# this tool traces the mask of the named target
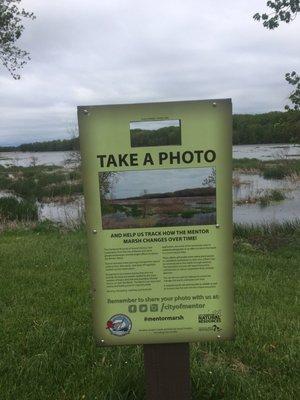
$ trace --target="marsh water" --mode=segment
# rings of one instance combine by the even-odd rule
[[[300,159],[300,145],[296,144],[257,144],[253,145],[233,145],[233,158],[239,159],[244,158],[256,158],[262,160],[268,160],[277,159],[282,157],[286,157],[290,159]],[[0,165],[5,165],[30,166],[33,162],[37,165],[64,165],[67,159],[69,159],[72,152],[70,151],[54,151],[50,152],[0,152]]]
[[[282,158],[295,159],[300,159],[300,144],[257,144],[253,145],[237,145],[233,146],[233,159],[254,158],[265,161],[278,159]]]
[[[274,222],[292,221],[300,218],[300,185],[299,181],[291,181],[290,179],[268,180],[256,174],[251,175],[245,174],[240,174],[239,179],[240,183],[237,187],[233,185],[233,202],[240,200],[248,201],[246,199],[264,194],[267,190],[278,189],[284,193],[286,197],[283,201],[270,202],[270,204],[263,206],[257,203],[253,204],[247,203],[240,205],[234,205],[233,210],[233,218],[234,222],[256,224]]]
[[[233,210],[233,218],[234,222],[239,223],[258,224],[262,223],[290,221],[300,218],[300,186],[299,182],[295,183],[287,179],[279,180],[268,180],[264,179],[258,175],[239,174],[240,186],[233,186],[233,201],[246,199],[260,194],[267,190],[274,189],[278,189],[283,190],[286,196],[285,200],[277,202],[272,202],[266,206],[262,206],[259,204],[250,204],[234,205]],[[82,220],[84,212],[84,201],[82,195],[76,201],[66,204],[48,203],[39,205],[39,216],[41,220],[49,219],[58,222],[69,224]]]
[[[37,165],[56,165],[63,166],[71,155],[72,151],[52,151],[50,152],[0,152],[0,165],[7,166],[12,165],[24,167],[27,167],[34,164]]]
[[[251,204],[246,202],[240,205],[234,205],[233,212],[233,216],[234,222],[243,223],[281,222],[295,219],[300,217],[300,184],[299,180],[292,181],[288,179],[283,179],[279,180],[273,179],[267,180],[257,174],[239,174],[238,178],[239,184],[233,187],[233,201],[244,200],[261,194],[268,190],[275,189],[279,189],[284,192],[286,197],[283,201],[273,202],[264,207],[258,204]],[[257,158],[261,160],[268,160],[284,158],[295,159],[300,159],[300,145],[278,144],[274,145],[243,145],[233,146],[233,158]],[[48,219],[65,224],[76,223],[83,219],[84,211],[84,205],[83,196],[79,196],[75,201],[66,204],[52,203],[39,203],[39,219],[42,220]],[[28,166],[33,164],[38,165],[64,165],[66,160],[70,157],[71,152],[40,152],[28,153],[16,152],[14,153],[0,153],[0,165],[7,165]],[[186,187],[195,187],[195,177],[192,173],[190,182],[188,174],[184,177]],[[172,190],[171,180],[168,184],[168,190]],[[7,193],[1,192],[0,196],[5,196]],[[175,179],[175,185],[173,189],[177,190]],[[141,188],[141,183],[135,186]],[[137,196],[141,193],[137,190]]]

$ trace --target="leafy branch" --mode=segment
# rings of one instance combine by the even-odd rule
[[[280,22],[284,22],[288,23],[296,18],[297,14],[300,10],[300,0],[276,0],[272,1],[267,1],[267,6],[274,12],[261,14],[258,13],[254,14],[253,18],[258,21],[263,21],[263,26],[270,30],[274,29],[278,27]],[[285,78],[287,82],[295,87],[293,91],[289,94],[289,99],[293,105],[293,109],[288,105],[284,106],[286,110],[300,110],[300,77],[294,70],[293,72],[285,74]]]
[[[285,78],[287,82],[295,87],[295,88],[291,93],[289,97],[289,99],[294,106],[293,109],[295,110],[299,110],[300,108],[300,76],[294,71],[290,73],[286,73]],[[287,110],[291,110],[290,106],[286,105],[285,108]]]
[[[20,79],[20,75],[18,74],[18,70],[22,69],[26,63],[31,59],[28,52],[19,48],[16,44],[17,41],[21,36],[24,30],[23,19],[29,19],[33,20],[36,18],[34,14],[19,8],[20,0],[0,0],[0,60],[10,73],[14,79]]]
[[[296,18],[297,14],[300,10],[300,0],[276,0],[274,1],[267,1],[267,6],[273,11],[268,14],[266,13],[261,14],[257,13],[253,15],[253,18],[258,21],[263,21],[263,26],[271,30],[277,28],[281,22],[289,23]]]

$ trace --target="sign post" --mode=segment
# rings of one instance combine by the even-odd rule
[[[189,343],[173,343],[171,344],[164,344],[144,345],[144,359],[146,383],[146,400],[157,400],[161,399],[166,400],[190,400],[190,378]]]
[[[92,273],[94,328],[96,340],[100,346],[144,344],[146,379],[148,399],[188,399],[190,390],[188,342],[231,339],[233,335],[232,218],[231,182],[232,170],[232,121],[231,100],[213,100],[78,107],[78,114],[90,263]]]

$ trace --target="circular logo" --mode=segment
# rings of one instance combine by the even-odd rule
[[[132,323],[129,317],[123,314],[115,314],[117,315],[112,316],[107,322],[106,328],[109,329],[110,333],[117,336],[123,336],[130,333],[132,327]]]

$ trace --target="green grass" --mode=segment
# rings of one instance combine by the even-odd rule
[[[293,221],[289,221],[279,224],[274,223],[261,225],[252,225],[234,224],[234,242],[236,250],[252,250],[257,251],[257,250],[266,252],[271,251],[273,256],[275,250],[279,249],[279,253],[283,255],[282,251],[288,250],[292,253],[295,249],[295,256],[298,257],[300,252],[298,244],[300,240],[300,220]]]
[[[142,352],[139,346],[107,348],[95,348],[92,333],[91,298],[85,235],[83,231],[63,232],[44,224],[33,231],[17,230],[0,234],[0,294],[0,355],[0,398],[4,400],[78,399],[123,400],[145,399]],[[300,233],[299,222],[280,226],[249,227],[235,226],[235,293],[236,337],[234,341],[218,343],[201,343],[191,345],[192,399],[231,400],[297,400],[297,338],[296,277],[300,261],[299,246]],[[268,244],[275,236],[277,241],[274,247]],[[264,240],[267,246],[261,246]]]
[[[187,218],[192,218],[196,212],[196,210],[187,210],[183,211],[180,213],[182,218],[184,218],[189,219]]]
[[[283,179],[284,177],[289,175],[289,169],[282,166],[273,166],[271,167],[267,167],[267,168],[263,170],[263,177],[266,179]]]
[[[267,191],[260,197],[258,199],[259,204],[263,207],[267,206],[273,201],[282,201],[286,198],[285,194],[283,190],[276,189],[272,189]]]
[[[121,212],[126,214],[126,216],[136,217],[140,217],[143,216],[144,212],[142,208],[143,208],[143,205],[138,206],[137,204],[127,205],[126,206],[119,204],[114,204],[107,202],[109,201],[102,200],[101,210],[103,215],[110,214],[118,212]]]
[[[0,165],[0,190],[7,190],[17,195],[29,200],[37,200],[41,201],[45,198],[53,198],[63,196],[67,197],[78,194],[82,194],[83,190],[81,179],[81,174],[79,169],[71,170],[67,170],[61,167],[53,166],[41,166],[19,167],[15,166],[6,168]]]
[[[260,173],[266,179],[281,179],[292,174],[300,175],[300,160],[296,159],[283,159],[275,160],[263,161],[256,159],[242,158],[244,159],[233,159],[233,170],[239,170],[242,172],[251,172],[256,171]]]
[[[209,207],[203,207],[197,208],[197,212],[200,212],[204,214],[211,213],[212,213],[216,212],[216,208],[211,206],[207,206]]]
[[[252,158],[243,158],[241,159],[233,159],[233,169],[259,169],[259,170],[263,168],[264,162],[258,159]]]
[[[0,199],[0,221],[33,221],[38,219],[38,209],[37,205],[33,202],[25,200],[18,200],[13,197],[4,197]]]
[[[130,211],[126,213],[128,214],[126,215],[129,215],[133,217],[139,217],[143,216],[143,211],[142,209],[138,207],[139,206],[135,204],[130,206],[129,205]],[[146,210],[145,211],[146,213]]]
[[[234,224],[234,238],[241,238],[248,239],[254,234],[263,238],[267,236],[281,235],[290,238],[295,236],[293,235],[298,235],[300,230],[300,220],[296,220],[292,221],[288,221],[280,224],[276,223],[272,223],[257,225]]]
[[[270,192],[270,197],[271,201],[282,201],[286,198],[285,194],[283,190],[276,189],[272,189]]]

